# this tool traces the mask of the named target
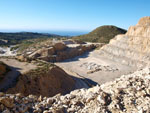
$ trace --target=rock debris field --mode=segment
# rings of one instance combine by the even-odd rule
[[[88,72],[89,74],[92,73],[99,71],[114,71],[112,72],[119,70],[116,68],[114,68],[107,65],[107,66],[97,64],[93,62],[86,62],[82,64],[79,66],[88,70],[87,74]]]
[[[119,113],[117,112],[124,113],[149,113],[150,107],[150,68],[145,68],[145,69],[132,73],[134,74],[127,75],[123,75],[119,78],[112,82],[110,82],[88,89],[80,89],[73,91],[69,94],[63,96],[59,95],[59,94],[53,97],[38,97],[31,95],[25,97],[20,94],[8,94],[0,93],[0,111],[4,113],[19,112],[25,112],[30,113],[28,112],[41,113],[67,113],[65,112],[74,113],[106,113]]]

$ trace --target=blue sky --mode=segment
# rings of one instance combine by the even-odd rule
[[[2,30],[6,29],[13,30],[50,30],[83,31],[90,31],[102,25],[115,25],[123,28],[128,29],[129,26],[134,25],[135,25],[140,18],[144,16],[150,16],[150,0],[0,0],[0,29]]]

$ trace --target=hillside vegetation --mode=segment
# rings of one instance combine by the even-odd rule
[[[104,43],[108,43],[110,39],[114,38],[116,35],[121,34],[125,34],[126,32],[126,30],[116,27],[117,26],[105,25],[107,26],[102,26],[97,28],[91,32],[87,34],[74,37],[72,38],[75,40],[90,42],[95,42]]]
[[[0,33],[0,45],[2,46],[6,46],[18,44],[25,40],[34,39],[41,39],[42,38],[43,39],[61,37],[59,35],[47,34],[38,33],[28,32],[21,32],[17,33]]]

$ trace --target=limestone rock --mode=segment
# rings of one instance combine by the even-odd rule
[[[97,46],[97,44],[87,44],[79,45],[81,44],[76,44],[76,42],[68,41],[61,41],[63,42],[58,42],[50,45],[35,49],[35,48],[30,50],[30,49],[25,51],[23,54],[23,55],[16,57],[21,61],[29,61],[38,59],[50,62],[58,62],[71,58],[81,55],[86,52],[90,51],[96,48]],[[68,44],[70,44],[71,43],[70,47]]]
[[[14,104],[14,100],[10,98],[6,97],[0,97],[0,103],[4,105],[9,108],[12,108],[14,106],[13,102]]]
[[[150,64],[150,48],[149,50],[150,44],[150,17],[143,17],[145,18],[141,18],[137,25],[133,26],[130,27],[125,35],[119,35],[114,38],[115,39],[110,40],[110,43],[102,47],[100,51],[100,54],[107,58],[108,58],[126,65],[133,66],[140,68],[142,68],[145,66]]]
[[[146,16],[148,17],[144,17],[139,20],[138,25],[143,26],[150,26],[150,17]]]
[[[61,51],[66,49],[67,47],[65,44],[60,42],[60,43],[53,44],[55,45],[53,46],[56,52],[57,51]]]
[[[27,62],[28,60],[24,55],[20,55],[15,57],[17,58],[17,59],[22,62]]]
[[[48,48],[43,48],[36,51],[28,56],[30,59],[35,59],[41,56],[49,56],[54,54],[55,52],[54,48],[52,47]]]

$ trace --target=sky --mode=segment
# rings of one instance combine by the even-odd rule
[[[150,0],[0,0],[0,31],[3,30],[27,30],[25,31],[34,30],[46,30],[46,31],[50,30],[69,31],[90,31],[96,28],[97,27],[104,25],[113,25],[126,29],[130,26],[136,24],[140,18],[146,16],[150,16]]]

